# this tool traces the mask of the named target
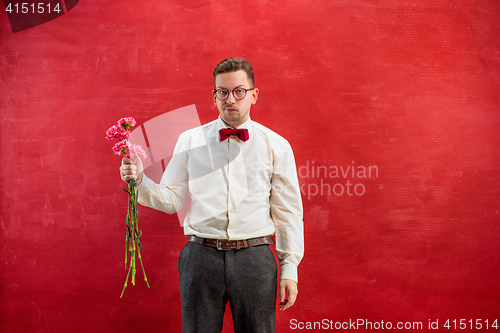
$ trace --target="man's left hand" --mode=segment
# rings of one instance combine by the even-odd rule
[[[298,292],[298,288],[297,284],[294,280],[288,279],[283,279],[281,280],[280,281],[280,302],[284,302],[286,298],[286,292],[288,292],[288,299],[286,303],[278,308],[281,310],[285,310],[293,306],[296,300]]]

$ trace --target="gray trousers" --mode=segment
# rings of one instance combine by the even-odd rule
[[[277,264],[274,256],[268,245],[261,245],[238,250],[221,250],[208,246],[188,241],[180,253],[178,264],[180,279],[180,288],[182,307],[182,324],[184,333],[202,332],[207,333],[221,333],[223,326],[223,318],[226,304],[229,300],[235,333],[262,333],[275,332],[275,322],[277,287]]]

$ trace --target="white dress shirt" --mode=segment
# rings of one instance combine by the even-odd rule
[[[301,196],[293,153],[288,141],[264,126],[249,119],[237,128],[246,128],[249,132],[249,141],[243,142],[234,136],[221,142],[219,138],[219,130],[226,127],[222,120],[219,118],[209,123],[186,131],[180,135],[174,150],[174,154],[163,175],[159,185],[144,175],[141,184],[137,186],[138,203],[171,214],[181,209],[189,192],[192,201],[184,222],[184,234],[207,238],[238,240],[275,234],[277,251],[280,263],[281,279],[291,279],[297,281],[297,267],[303,256],[303,214]]]

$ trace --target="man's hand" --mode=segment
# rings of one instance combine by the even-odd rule
[[[136,185],[138,185],[142,182],[143,170],[143,165],[141,159],[137,155],[135,165],[130,158],[122,158],[122,164],[120,168],[120,174],[123,181],[128,183],[129,180],[134,179],[136,180]]]
[[[280,281],[280,305],[282,304],[281,303],[285,302],[286,296],[286,292],[288,292],[288,299],[286,303],[278,308],[281,310],[285,310],[293,306],[296,300],[298,292],[298,288],[297,284],[294,280],[288,279],[283,279],[281,280]]]

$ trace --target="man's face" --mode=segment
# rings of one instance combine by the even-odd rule
[[[228,98],[224,100],[219,100],[213,92],[214,102],[218,109],[222,120],[231,127],[236,127],[248,120],[251,105],[256,103],[258,96],[258,89],[256,88],[253,90],[248,90],[245,98],[238,100],[235,98],[232,92],[230,92]],[[226,89],[231,91],[236,88],[241,88],[248,89],[252,88],[249,80],[245,71],[239,70],[240,71],[218,74],[215,79],[215,89]]]

